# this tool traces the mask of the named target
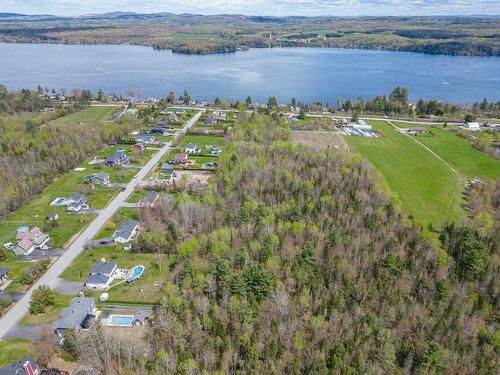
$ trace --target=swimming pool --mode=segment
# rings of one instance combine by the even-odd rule
[[[107,325],[109,326],[124,327],[128,327],[132,326],[134,318],[134,316],[130,315],[110,315],[107,320]]]
[[[62,197],[57,197],[59,198],[55,198],[50,204],[50,205],[55,206],[60,206],[65,204],[66,203],[66,199]]]
[[[143,265],[140,265],[133,268],[131,273],[129,277],[135,279],[139,277],[143,274],[145,268]]]
[[[30,228],[26,225],[21,225],[23,226],[20,226],[15,230],[19,233],[24,233],[28,231],[29,229]]]

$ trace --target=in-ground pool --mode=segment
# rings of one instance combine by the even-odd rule
[[[137,265],[139,266],[135,266],[130,272],[127,278],[127,283],[130,283],[134,281],[142,275],[145,269],[146,268],[142,265]]]
[[[53,206],[57,206],[64,205],[66,203],[66,199],[62,197],[57,197],[59,198],[56,198],[49,204]]]
[[[107,319],[107,323],[105,323],[109,326],[124,327],[129,327],[133,325],[134,316],[130,315],[110,315]]]
[[[23,226],[20,226],[15,230],[19,233],[24,233],[28,231],[29,229],[30,228],[26,225],[21,225]]]

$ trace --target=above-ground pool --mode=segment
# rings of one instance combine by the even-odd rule
[[[130,272],[127,278],[127,283],[130,283],[134,281],[142,275],[145,269],[146,268],[142,265],[137,265],[139,266],[135,266]]]
[[[26,225],[21,225],[23,226],[20,226],[15,230],[19,233],[24,233],[28,231],[29,229],[30,228]]]
[[[107,320],[107,325],[110,326],[124,327],[128,327],[132,326],[134,318],[134,316],[130,315],[110,315]]]

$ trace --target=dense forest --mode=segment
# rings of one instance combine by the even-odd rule
[[[132,251],[171,254],[170,274],[160,302],[155,308],[154,331],[144,348],[125,339],[110,338],[98,327],[77,343],[68,339],[68,345],[85,361],[105,374],[139,374],[250,373],[300,374],[305,373],[428,373],[497,374],[500,334],[497,326],[499,295],[498,209],[500,204],[500,186],[493,184],[473,192],[471,213],[494,212],[488,225],[473,221],[447,225],[441,229],[419,227],[389,202],[375,175],[358,156],[331,149],[316,151],[290,143],[290,130],[275,116],[252,115],[232,129],[216,175],[205,194],[167,204],[140,214],[146,230]]]
[[[107,141],[123,137],[130,132],[130,127],[125,124],[109,123],[89,124],[55,125],[50,123],[51,116],[61,116],[74,109],[63,109],[44,116],[25,113],[42,109],[51,102],[46,99],[41,99],[37,92],[26,90],[16,93],[9,93],[4,90],[0,90],[0,168],[2,175],[0,182],[0,219],[4,218],[10,212],[25,203],[54,179],[72,169],[84,159],[101,148]]]
[[[197,54],[234,52],[251,48],[282,47],[321,47],[379,49],[437,54],[475,56],[500,56],[499,19],[494,17],[374,17],[344,18],[327,16],[323,17],[259,17],[239,15],[204,15],[162,13],[154,14],[116,13],[80,17],[30,16],[15,14],[0,14],[0,41],[79,44],[132,44],[150,46],[156,49],[170,49],[177,53]]]

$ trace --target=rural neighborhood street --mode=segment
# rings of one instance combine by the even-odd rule
[[[32,292],[38,287],[42,285],[47,285],[53,288],[56,286],[59,275],[63,272],[84,249],[85,244],[95,236],[96,236],[105,223],[110,220],[117,210],[123,205],[139,183],[160,161],[163,156],[171,149],[171,142],[168,142],[144,165],[126,186],[125,190],[118,193],[105,209],[101,210],[95,219],[76,239],[68,248],[53,264],[39,280],[35,282],[22,298],[0,319],[0,338],[5,337],[8,331],[14,327],[17,323],[28,311]],[[203,111],[200,111],[187,122],[180,132],[185,132],[199,119]]]

